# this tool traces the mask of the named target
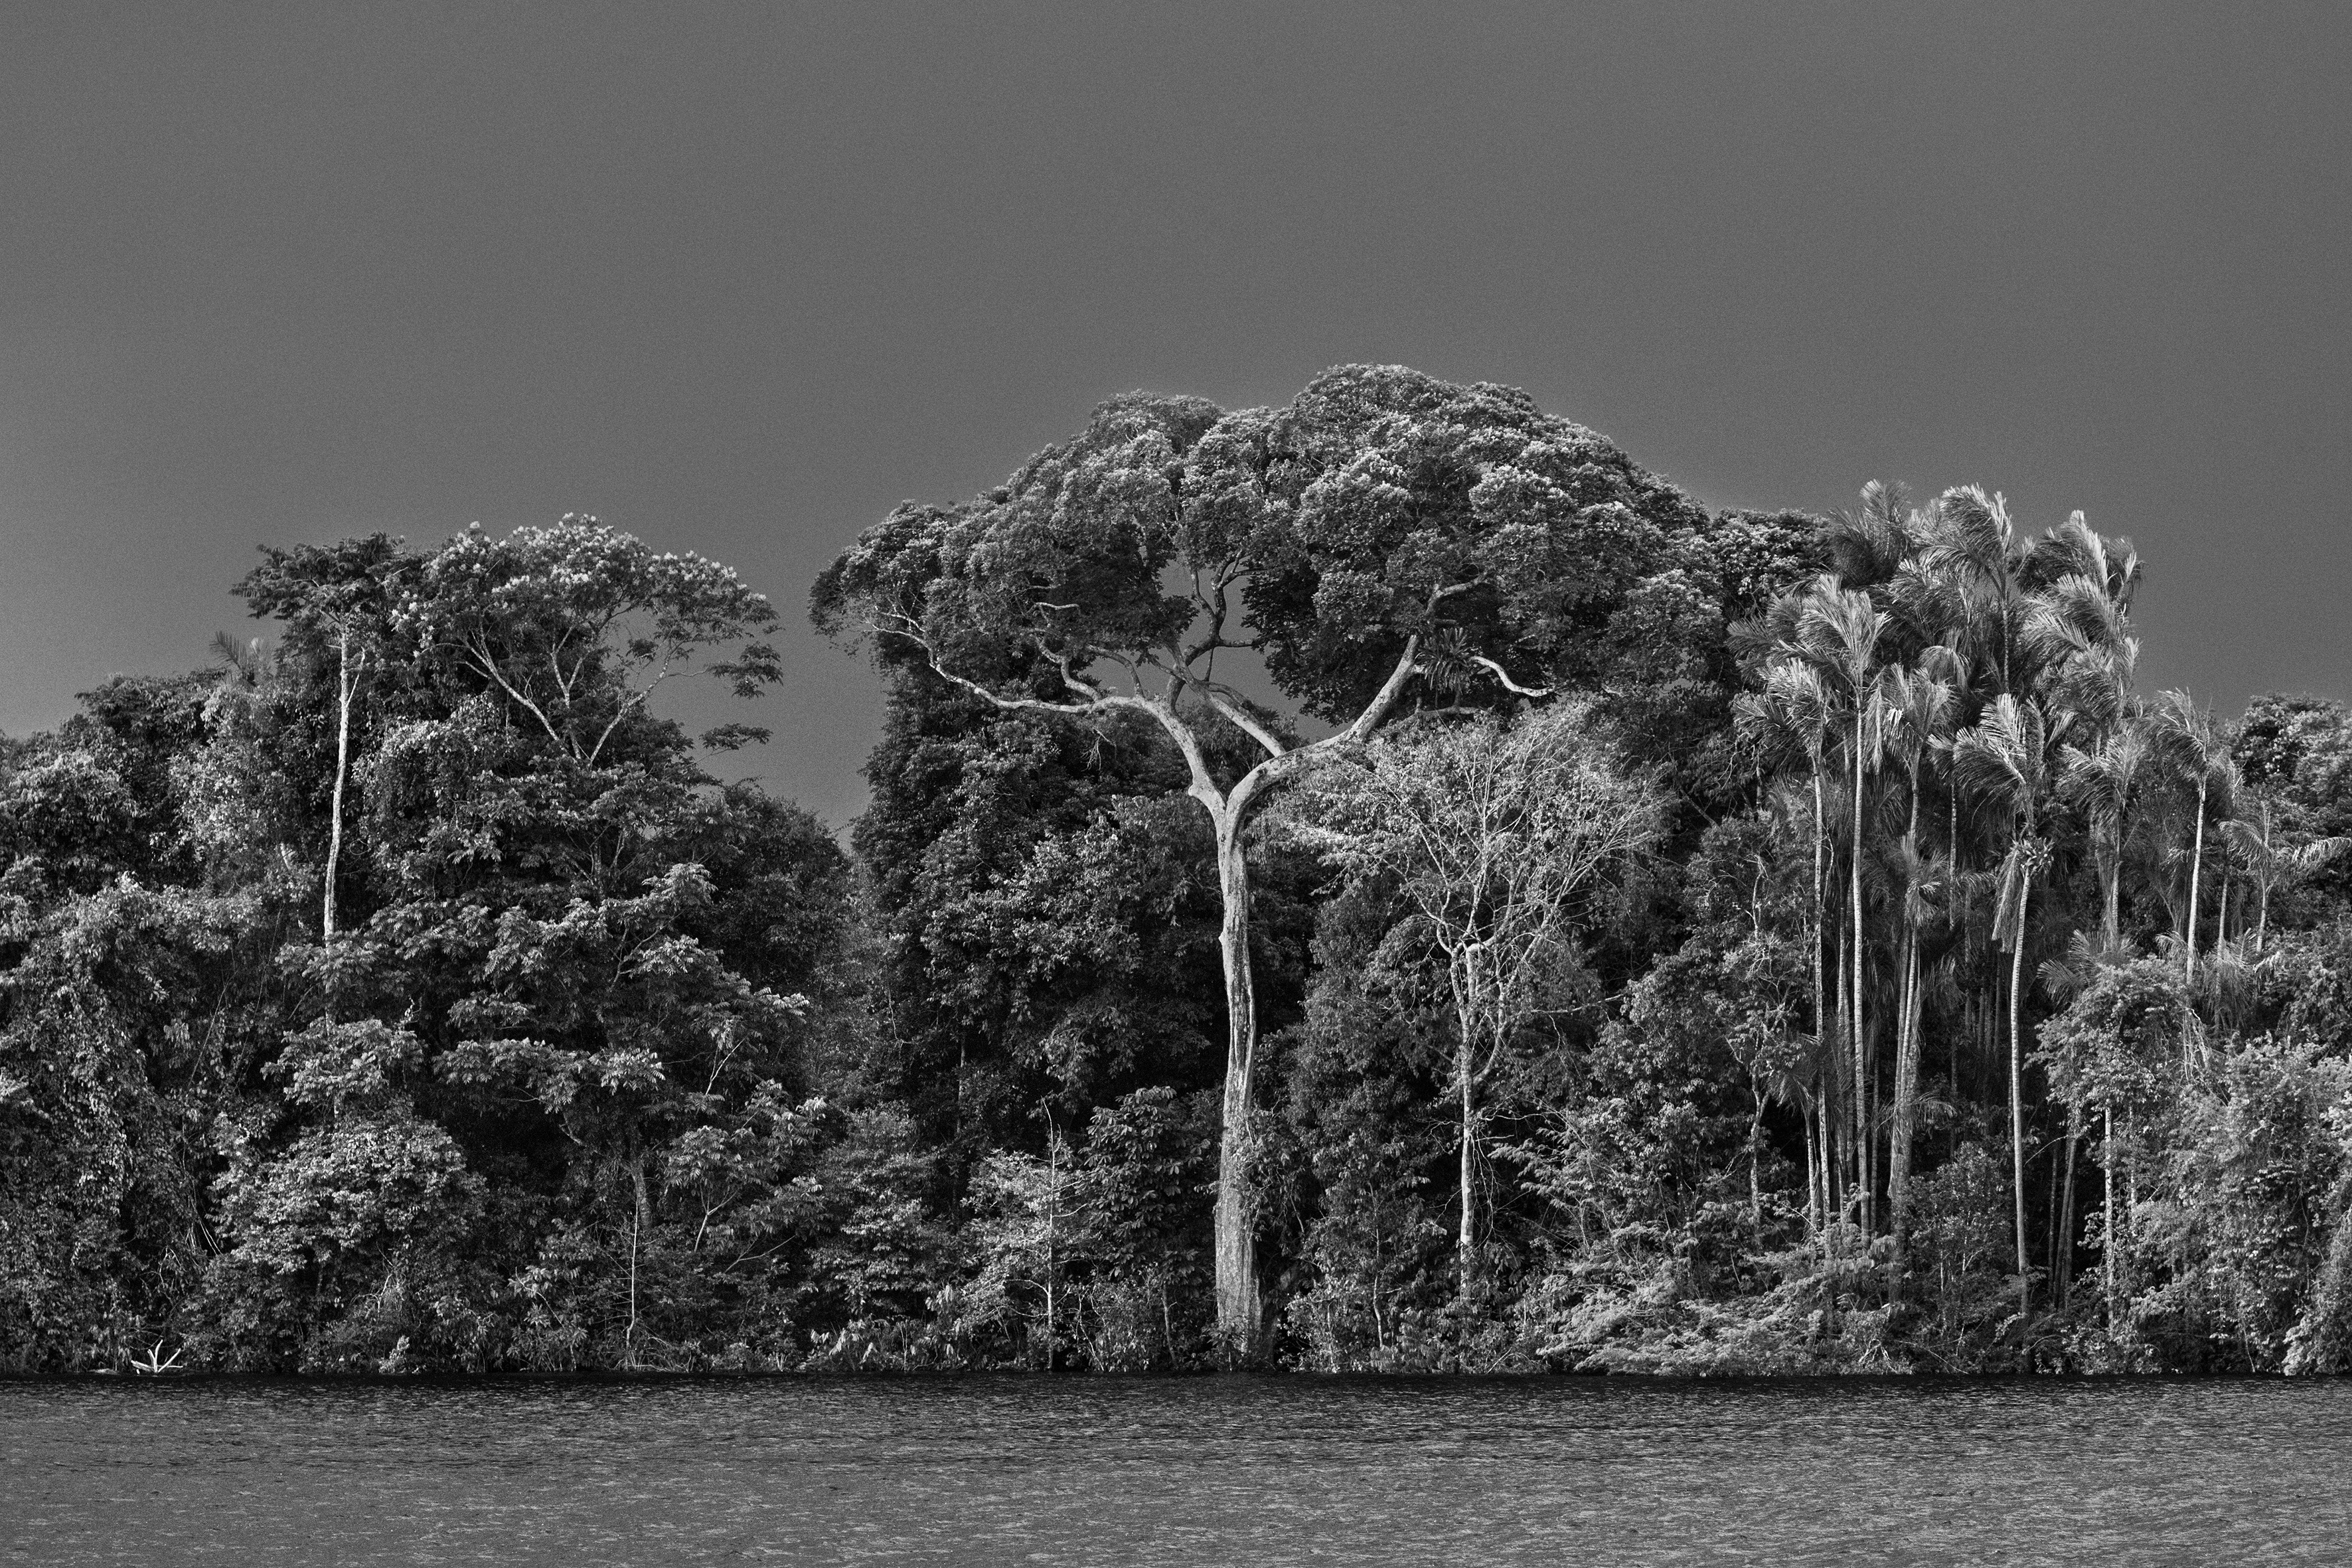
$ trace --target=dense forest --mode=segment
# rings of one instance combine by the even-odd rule
[[[2352,1360],[2352,711],[2319,698],[2261,697],[2235,721],[2135,682],[2137,554],[2079,514],[2037,528],[1973,485],[1918,502],[1874,482],[1850,513],[1711,511],[1600,437],[1502,387],[1343,366],[1276,409],[1124,396],[984,494],[897,509],[845,548],[809,596],[815,629],[880,669],[886,708],[866,812],[840,838],[800,807],[710,773],[729,748],[836,744],[732,723],[689,735],[657,692],[674,679],[756,697],[783,678],[776,608],[721,563],[655,551],[586,517],[421,548],[382,535],[263,552],[236,589],[271,637],[220,640],[204,669],[105,679],[56,732],[0,740],[0,1369],[355,1371],[936,1369],[1664,1372],[2343,1371]]]

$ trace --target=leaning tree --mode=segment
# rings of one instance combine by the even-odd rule
[[[1324,374],[1285,407],[1225,413],[1199,399],[1131,395],[1101,405],[1083,432],[1032,458],[1000,487],[951,507],[907,503],[868,529],[817,581],[811,607],[821,629],[869,640],[884,661],[926,672],[997,706],[1099,721],[1123,710],[1150,716],[1184,758],[1191,795],[1210,816],[1220,886],[1228,1031],[1215,1215],[1216,1299],[1219,1327],[1244,1352],[1259,1347],[1264,1313],[1246,1173],[1258,1037],[1244,831],[1271,792],[1412,702],[1486,703],[1598,683],[1613,668],[1656,658],[1659,649],[1722,647],[1721,593],[1707,568],[1706,513],[1596,433],[1542,413],[1524,393],[1490,384],[1455,385],[1403,368],[1349,366]],[[1219,765],[1220,738],[1238,732],[1258,761],[1243,771]]]

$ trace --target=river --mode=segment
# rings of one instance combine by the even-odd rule
[[[2352,1382],[2162,1381],[1681,1383],[1565,1378],[1509,1381],[978,1378],[435,1384],[205,1380],[0,1382],[0,1562],[36,1563],[966,1564],[2352,1563]]]

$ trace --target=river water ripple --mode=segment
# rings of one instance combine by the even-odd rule
[[[1613,1380],[974,1379],[301,1384],[234,1380],[0,1383],[0,1563],[1063,1564],[1515,1563],[2352,1563],[2352,1382],[1657,1383]]]

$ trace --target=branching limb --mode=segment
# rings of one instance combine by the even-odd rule
[[[1507,691],[1534,700],[1548,698],[1554,694],[1554,689],[1549,687],[1535,688],[1523,687],[1515,681],[1498,662],[1481,655],[1471,654],[1470,661],[1487,669]]]
[[[1083,702],[1057,703],[1033,698],[1009,698],[1002,696],[980,683],[950,670],[935,655],[929,660],[929,668],[940,677],[1005,710],[1034,710],[1074,716],[1084,715],[1108,706],[1121,705],[1127,700],[1108,696],[1097,696]]]
[[[1237,694],[1221,683],[1194,679],[1187,682],[1199,689],[1211,707],[1258,743],[1271,758],[1282,756],[1289,750],[1275,734],[1248,711]]]
[[[1140,705],[1101,690],[1075,671],[1066,654],[1056,656],[1057,671],[1067,687],[1083,694],[1084,701],[1059,703],[1034,698],[1008,698],[948,668],[919,622],[909,616],[887,614],[866,621],[870,632],[903,637],[923,650],[928,667],[941,679],[1003,710],[1041,711],[1079,717],[1106,707]]]
[[[589,752],[585,760],[592,766],[600,755],[603,747],[622,721],[631,710],[646,704],[654,689],[677,673],[675,669],[658,672],[644,688],[634,692],[621,703],[611,720],[600,733],[595,743]]]
[[[541,707],[505,678],[488,647],[486,638],[478,638],[475,641],[459,645],[461,650],[475,668],[536,718],[551,740],[560,749],[577,755],[576,748],[567,743]]]
[[[1107,694],[1092,682],[1077,673],[1066,654],[1055,654],[1057,672],[1066,687],[1080,693],[1091,702],[1102,702]]]

